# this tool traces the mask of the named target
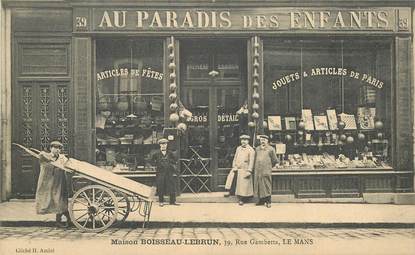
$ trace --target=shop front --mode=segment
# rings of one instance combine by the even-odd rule
[[[101,4],[77,1],[62,1],[60,10],[50,7],[42,10],[32,3],[23,6],[15,1],[8,1],[6,5],[11,14],[13,51],[12,68],[12,141],[43,150],[52,139],[62,140],[69,156],[93,163],[107,170],[147,184],[154,183],[155,173],[151,163],[151,154],[158,150],[157,140],[162,137],[170,139],[170,148],[177,154],[180,171],[178,178],[180,193],[194,193],[223,191],[226,177],[232,166],[233,157],[241,134],[250,134],[252,145],[257,145],[257,134],[267,134],[280,160],[273,170],[273,194],[289,194],[297,198],[310,197],[361,197],[367,193],[400,193],[413,192],[413,149],[412,6],[386,7],[367,4],[359,7],[337,6],[282,7],[277,3],[254,7],[252,2],[234,4],[208,3],[195,7],[181,2],[170,6],[161,4],[119,4],[112,2]],[[12,184],[11,197],[30,197],[34,195],[38,165],[29,157],[13,149],[11,178],[1,180]],[[75,183],[83,182],[75,177]]]

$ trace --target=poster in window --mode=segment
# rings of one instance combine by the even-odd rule
[[[288,130],[296,130],[296,118],[294,117],[285,117],[285,129]]]
[[[327,118],[325,115],[321,115],[323,116],[314,116],[314,120],[315,130],[329,130]]]
[[[375,125],[374,126],[376,113],[376,108],[363,107],[359,107],[357,113],[357,117],[359,125],[359,128],[362,129],[368,130],[369,129],[374,129]]]
[[[311,109],[302,109],[302,120],[304,121],[305,125],[305,129],[308,130],[314,130],[313,116],[312,113]]]
[[[281,131],[282,129],[281,120],[281,116],[268,116],[268,129],[271,131]]]
[[[340,120],[344,122],[345,124],[345,130],[356,130],[357,128],[355,117],[353,114],[349,114],[341,113],[340,115],[339,113]]]
[[[325,112],[327,113],[328,122],[330,130],[337,130],[338,128],[338,123],[337,119],[336,110],[334,109],[329,109]]]
[[[286,144],[281,143],[277,143],[275,146],[275,151],[277,155],[285,154],[286,152]]]

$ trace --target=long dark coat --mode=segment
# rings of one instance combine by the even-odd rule
[[[255,155],[254,172],[255,172],[254,179],[254,193],[258,198],[262,198],[266,197],[271,196],[272,190],[272,168],[278,161],[274,148],[268,145],[264,147],[264,148],[260,146],[256,147],[255,151]]]
[[[65,171],[47,163],[51,161],[55,161],[63,164],[67,159],[62,153],[56,160],[51,153],[41,152],[39,155],[40,169],[40,173],[37,186],[36,195],[36,212],[39,214],[46,214],[53,213],[57,214],[66,212],[68,209],[68,194]]]
[[[153,154],[152,158],[153,166],[155,166],[157,172],[156,176],[157,182],[157,194],[166,194],[168,195],[176,191],[176,178],[172,175],[177,174],[177,160],[173,153],[169,151],[167,151],[166,155],[163,155],[161,151],[156,152],[158,153]]]

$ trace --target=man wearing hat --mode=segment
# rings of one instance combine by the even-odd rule
[[[253,184],[252,175],[253,167],[254,163],[255,153],[254,149],[249,145],[249,141],[250,137],[247,135],[241,135],[240,137],[241,145],[237,147],[235,155],[233,160],[232,167],[230,174],[237,172],[236,190],[235,194],[238,195],[239,205],[243,205],[249,197],[253,197]],[[229,187],[232,180],[227,180],[227,186]]]
[[[274,148],[269,145],[269,137],[266,135],[260,135],[260,144],[255,150],[255,154],[256,156],[254,166],[255,171],[254,184],[254,192],[259,200],[255,205],[264,205],[268,208],[272,207],[271,206],[272,178],[272,168],[278,161]]]
[[[45,214],[52,213],[56,214],[56,221],[57,227],[67,227],[70,223],[70,219],[68,211],[68,190],[65,171],[48,163],[51,162],[55,162],[63,164],[68,160],[61,152],[63,145],[58,141],[54,141],[50,143],[50,152],[42,152],[39,154],[40,170],[36,193],[36,210],[38,214]],[[62,224],[62,215],[66,216],[66,224]]]
[[[176,201],[176,186],[176,181],[173,175],[176,174],[176,169],[177,159],[171,151],[167,151],[168,139],[162,138],[157,141],[160,146],[160,150],[153,155],[152,158],[153,164],[156,168],[157,174],[157,190],[159,201],[160,206],[164,206],[164,195],[167,194],[169,195],[170,203],[172,205],[180,205]]]

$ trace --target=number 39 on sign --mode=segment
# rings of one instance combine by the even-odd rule
[[[85,17],[81,17],[77,16],[75,19],[76,21],[75,26],[78,28],[83,28],[87,27],[87,18]]]

